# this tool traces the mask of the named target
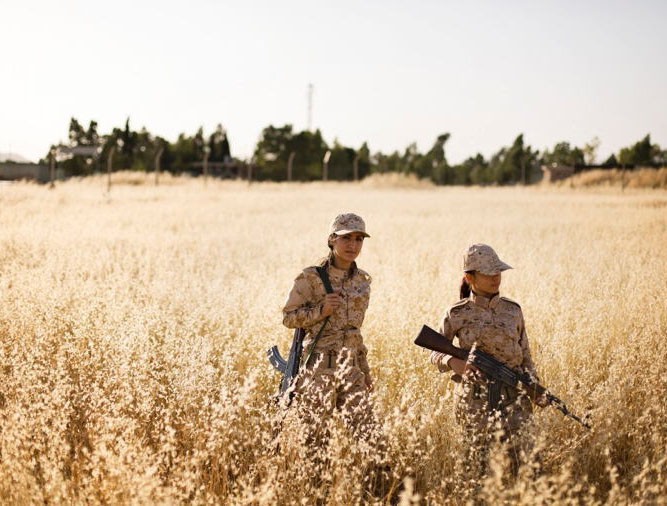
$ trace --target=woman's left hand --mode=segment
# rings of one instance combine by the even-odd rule
[[[544,408],[548,406],[549,405],[549,401],[546,395],[546,393],[542,393],[544,394],[535,397],[534,402],[538,407]]]

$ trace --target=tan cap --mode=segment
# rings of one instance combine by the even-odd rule
[[[366,233],[364,220],[359,216],[353,213],[345,213],[337,216],[333,221],[330,227],[330,234],[345,235],[354,232],[358,232],[362,234],[366,237],[370,237],[370,235]]]
[[[495,251],[489,246],[485,244],[472,244],[464,254],[464,272],[476,271],[486,275],[494,275],[498,273],[512,268],[511,266],[501,261]]]

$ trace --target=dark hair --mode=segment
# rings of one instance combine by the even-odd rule
[[[327,244],[329,251],[326,257],[323,258],[320,263],[320,266],[327,268],[331,265],[333,265],[334,260],[334,256],[333,245],[332,240],[336,237],[333,233],[328,236],[327,240]]]
[[[460,297],[461,299],[465,299],[469,297],[471,293],[471,287],[466,278],[465,275],[464,275],[461,281],[460,290]]]

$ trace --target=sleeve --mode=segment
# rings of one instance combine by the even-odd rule
[[[430,356],[431,363],[437,366],[440,372],[446,372],[451,371],[451,367],[448,364],[449,359],[453,356],[446,354],[433,351]],[[439,330],[439,331],[447,340],[453,341],[456,332],[452,324],[450,311],[448,311],[444,318]]]
[[[283,308],[283,325],[289,328],[308,328],[323,320],[324,318],[321,313],[322,309],[322,305],[313,303],[313,295],[311,286],[307,279],[306,274],[302,272],[295,280],[286,302]]]
[[[519,339],[523,355],[523,358],[521,366],[523,370],[533,377],[536,380],[538,380],[531,354],[528,338],[525,327],[525,323],[522,315],[521,314],[520,329],[520,337]]]

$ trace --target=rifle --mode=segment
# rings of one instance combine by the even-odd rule
[[[424,325],[415,341],[416,345],[438,352],[450,355],[470,363],[489,378],[516,389],[521,384],[531,399],[536,399],[544,394],[549,404],[560,410],[563,414],[575,420],[587,428],[591,428],[588,422],[570,412],[564,402],[531,378],[529,374],[517,371],[507,366],[490,355],[478,349],[469,351],[456,347],[447,339],[438,332],[429,327]]]
[[[279,397],[287,391],[298,374],[303,350],[303,342],[306,332],[304,328],[297,328],[294,333],[293,340],[287,362],[281,355],[278,349],[274,344],[267,352],[267,356],[269,361],[277,370],[283,374],[279,389]],[[310,346],[305,357],[305,364],[308,364],[316,344],[320,337],[330,317],[327,316]],[[322,266],[317,266],[316,269],[324,285],[326,293],[333,293],[333,289],[330,282],[326,269]],[[288,402],[292,400],[293,392],[290,392]]]
[[[267,357],[270,362],[277,370],[283,374],[280,384],[279,391],[279,395],[284,394],[289,388],[299,371],[301,357],[303,345],[303,341],[305,334],[305,330],[301,328],[295,329],[293,339],[287,361],[282,357],[276,345],[272,346],[267,352]]]

